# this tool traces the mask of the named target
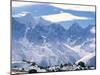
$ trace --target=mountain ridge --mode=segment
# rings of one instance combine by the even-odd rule
[[[38,21],[38,23],[36,23],[35,27],[33,22],[31,26],[29,25],[31,22],[32,21],[36,22],[36,18],[34,21],[32,18],[32,17],[28,19],[30,23],[25,23],[22,18],[18,20],[18,17],[17,19],[13,17],[13,19],[14,19],[12,23],[14,28],[13,27],[13,32],[15,32],[13,35],[13,41],[18,40],[16,41],[17,45],[14,43],[15,44],[15,48],[13,48],[14,53],[16,54],[20,57],[22,57],[21,60],[24,59],[28,60],[32,61],[31,60],[41,65],[46,66],[51,66],[59,64],[71,63],[72,64],[79,60],[81,56],[80,57],[79,53],[73,50],[69,47],[64,45],[64,43],[65,43],[72,47],[79,46],[80,44],[80,48],[79,51],[85,49],[84,47],[87,47],[89,48],[87,49],[86,52],[93,52],[91,51],[87,51],[92,48],[90,48],[88,46],[87,42],[89,42],[90,43],[91,41],[87,39],[94,38],[94,34],[92,32],[91,34],[90,30],[92,27],[83,28],[77,23],[73,23],[67,31],[63,26],[58,23],[56,23],[44,22],[43,18],[39,17],[41,18],[37,19]],[[21,30],[23,29],[22,33],[18,33],[18,34],[16,32],[19,32],[19,27]],[[19,35],[18,36],[19,39],[14,38],[17,37],[14,35]],[[56,60],[53,64],[54,58]],[[24,53],[20,54],[20,51]],[[19,51],[18,54],[17,54],[17,50]],[[25,18],[24,16],[24,19],[27,19],[27,17]],[[88,31],[88,35],[86,35],[87,33]],[[81,48],[82,46],[83,46],[83,48]],[[95,49],[94,47],[93,51]],[[17,58],[14,59],[17,60]],[[23,24],[21,23],[24,22]],[[33,27],[34,25],[34,29]],[[72,31],[71,29],[72,27]],[[93,36],[91,35],[93,34]],[[16,55],[15,57],[17,57]],[[60,62],[59,60],[60,58]],[[28,28],[30,29],[27,29]],[[94,45],[94,42],[93,43]]]

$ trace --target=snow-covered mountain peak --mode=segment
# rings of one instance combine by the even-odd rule
[[[83,32],[83,28],[78,24],[80,23],[75,22],[69,27],[68,31],[72,34],[74,35],[75,34],[81,34],[79,33],[83,34],[80,32]]]
[[[27,12],[23,12],[13,15],[13,17],[22,17],[27,16],[31,13]]]
[[[30,27],[34,28],[37,23],[37,22],[33,16],[32,17],[31,13],[27,12],[22,12],[19,14],[13,15],[13,17],[14,19],[22,24],[27,25],[25,26]]]
[[[80,24],[76,22],[74,23],[69,27],[73,29],[78,29],[83,28],[79,25]]]

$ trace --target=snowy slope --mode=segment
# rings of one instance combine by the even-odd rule
[[[79,59],[80,59],[79,55],[70,49],[62,45],[63,46],[60,46],[58,45],[54,47],[53,44],[45,43],[41,45],[42,46],[36,45],[32,46],[31,43],[30,43],[26,40],[22,40],[24,41],[20,41],[16,47],[14,47],[13,51],[16,52],[12,54],[14,54],[13,57],[14,60],[20,60],[20,61],[24,59],[25,60],[32,61],[30,62],[35,62],[40,65],[43,66],[53,66],[59,64],[70,63],[72,64]],[[62,50],[61,48],[62,47]],[[16,55],[18,56],[15,56]],[[22,59],[19,59],[20,58]]]
[[[82,58],[75,63],[77,63],[82,61],[83,62],[88,66],[92,66],[95,67],[96,65],[96,60],[95,62],[96,58],[96,57],[95,53],[91,53],[87,55]]]

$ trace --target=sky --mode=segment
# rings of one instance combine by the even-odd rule
[[[48,2],[52,2],[61,3],[65,3],[78,4],[83,4],[94,5],[96,3],[95,0],[24,0],[27,1],[35,1]]]
[[[19,2],[19,1],[17,2],[17,1],[14,1],[12,2],[12,7],[22,7],[23,6],[33,5],[34,3],[31,2]],[[36,3],[35,4],[36,4]]]
[[[25,2],[14,2],[16,1],[12,2],[12,8],[13,6],[15,10],[13,11],[17,11],[21,10],[22,13],[19,13],[13,16],[16,16],[20,14],[20,16],[26,13],[23,12],[30,12],[36,15],[40,16],[44,19],[48,21],[56,23],[61,22],[68,21],[68,22],[64,24],[63,22],[63,25],[68,24],[70,24],[71,21],[77,21],[83,26],[85,26],[91,24],[95,24],[95,20],[94,15],[95,17],[94,11],[95,13],[95,7],[93,6],[86,6],[72,5],[58,4],[49,4],[51,7],[47,7],[46,5],[46,8],[41,6],[34,7],[35,5],[39,5],[40,3]],[[31,6],[32,4],[33,8],[32,6],[30,11],[30,8],[27,9],[28,6]],[[39,9],[44,8],[41,10]],[[50,8],[52,7],[53,5],[53,8]],[[42,4],[45,5],[47,4]],[[48,8],[48,10],[46,9]],[[25,8],[22,8],[23,7]]]
[[[95,7],[85,6],[80,6],[80,7],[76,5],[67,5],[55,4],[50,4],[53,6],[58,7],[64,9],[69,9],[76,10],[89,11],[95,11]],[[18,7],[31,5],[36,4],[38,3],[26,2],[18,2],[14,1],[12,4],[12,7]]]

